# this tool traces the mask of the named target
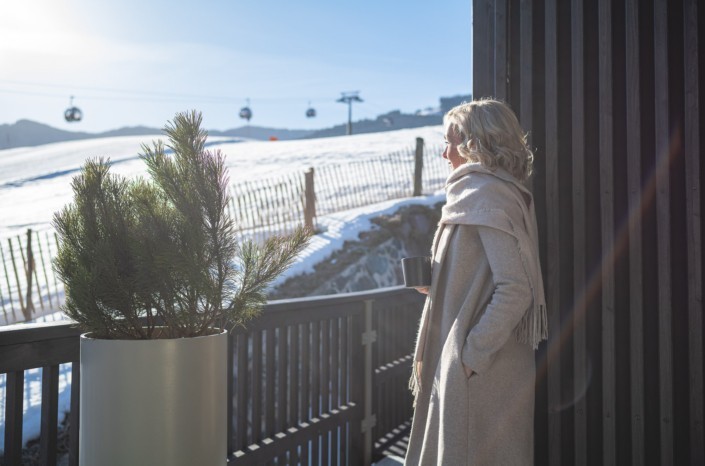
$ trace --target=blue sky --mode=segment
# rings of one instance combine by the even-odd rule
[[[471,0],[329,0],[205,0],[197,1],[169,0],[10,0],[0,2],[0,125],[26,118],[69,130],[93,132],[138,125],[162,127],[176,112],[194,108],[203,112],[205,128],[223,130],[244,125],[237,112],[248,103],[253,112],[252,125],[297,129],[323,128],[347,121],[347,106],[334,101],[345,91],[359,91],[364,103],[353,104],[353,119],[370,118],[394,109],[409,112],[438,105],[439,97],[471,93]],[[71,95],[84,114],[83,122],[70,124],[62,119]],[[309,120],[304,115],[309,103],[317,109],[318,117]]]

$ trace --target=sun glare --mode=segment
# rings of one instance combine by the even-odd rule
[[[45,54],[65,54],[81,43],[81,32],[75,28],[73,23],[75,19],[71,17],[70,9],[66,8],[65,4],[48,0],[25,0],[23,1],[9,1],[0,3],[0,50],[4,55],[8,53],[13,55],[18,54],[36,53]]]

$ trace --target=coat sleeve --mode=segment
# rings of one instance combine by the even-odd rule
[[[490,227],[478,226],[477,230],[491,270],[494,290],[490,301],[476,325],[472,327],[466,339],[462,353],[462,362],[468,368],[481,375],[490,367],[496,354],[512,335],[514,330],[533,301],[530,283],[522,262],[516,238],[506,232]]]

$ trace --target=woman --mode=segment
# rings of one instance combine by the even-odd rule
[[[433,275],[431,287],[420,291],[428,293],[416,344],[414,371],[410,384],[415,396],[415,411],[406,459],[406,465],[529,465],[533,463],[533,428],[535,367],[533,351],[547,335],[546,312],[538,251],[537,230],[532,195],[521,183],[531,175],[533,155],[526,144],[526,136],[513,113],[506,104],[495,100],[478,100],[452,108],[444,117],[446,145],[443,155],[453,169],[446,182],[446,201],[432,247]]]

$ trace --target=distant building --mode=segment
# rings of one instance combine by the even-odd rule
[[[444,114],[454,107],[464,102],[470,102],[472,99],[472,95],[458,95],[450,97],[441,97],[440,99],[441,113]]]

